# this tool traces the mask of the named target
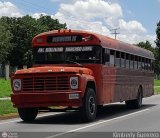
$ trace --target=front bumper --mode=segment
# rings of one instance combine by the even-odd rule
[[[11,94],[11,100],[13,103],[14,107],[21,108],[26,108],[37,107],[41,107],[58,106],[76,106],[80,107],[82,103],[82,92],[80,91],[76,91],[72,92],[56,92],[48,93],[50,92],[44,93],[45,92],[37,93],[15,93]],[[74,93],[79,94],[79,98],[77,99],[69,99],[69,94],[76,94]]]

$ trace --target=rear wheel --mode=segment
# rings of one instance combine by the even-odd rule
[[[97,108],[96,95],[94,89],[90,88],[87,88],[86,93],[83,100],[83,104],[81,108],[81,113],[83,121],[87,122],[92,121],[96,118]]]
[[[34,108],[18,108],[18,112],[21,119],[25,122],[30,122],[34,120],[35,120],[36,117],[38,113],[38,109]]]
[[[141,86],[138,91],[137,98],[138,99],[126,101],[126,104],[127,108],[133,108],[137,109],[141,107],[142,106],[142,102],[143,94]]]

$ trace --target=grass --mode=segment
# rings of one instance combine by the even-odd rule
[[[17,109],[13,107],[13,106],[10,100],[0,100],[0,119],[1,117],[2,116],[7,114],[16,113],[17,113]],[[0,78],[0,98],[6,97],[10,97],[11,91],[10,80],[5,80],[4,78]]]
[[[160,92],[160,80],[154,80],[154,94],[159,94]]]
[[[10,97],[11,91],[10,80],[6,80],[2,78],[0,78],[0,98],[6,97]]]
[[[154,87],[154,94],[160,94],[160,87]]]
[[[10,100],[0,100],[0,116],[3,115],[13,113],[17,113],[17,109],[15,108],[13,108],[13,106]]]
[[[160,80],[154,80],[154,86],[160,86]]]

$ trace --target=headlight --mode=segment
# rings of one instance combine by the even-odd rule
[[[21,79],[14,79],[13,81],[13,85],[14,91],[20,91],[21,89]]]
[[[78,89],[78,77],[71,77],[70,80],[70,85],[71,89]]]

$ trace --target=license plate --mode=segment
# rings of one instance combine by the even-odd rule
[[[79,94],[69,94],[69,99],[79,99]]]

